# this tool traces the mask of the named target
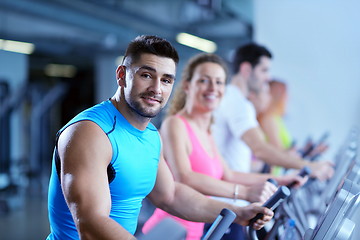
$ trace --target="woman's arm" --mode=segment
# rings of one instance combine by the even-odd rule
[[[251,189],[247,186],[245,186],[239,181],[235,181],[219,180],[201,173],[194,172],[191,167],[191,164],[189,158],[192,148],[189,137],[188,137],[186,128],[182,120],[173,116],[166,119],[162,124],[161,133],[164,149],[164,155],[170,169],[175,179],[176,180],[185,184],[206,195],[216,196],[230,198],[234,198],[235,191],[239,192],[237,198],[253,202],[266,200],[276,189],[268,186],[270,185],[265,183],[266,179],[263,181],[262,185],[255,189]]]

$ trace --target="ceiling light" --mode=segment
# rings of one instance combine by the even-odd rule
[[[187,33],[180,33],[176,36],[176,40],[181,44],[200,50],[206,52],[210,53],[214,53],[215,52],[217,48],[216,43],[212,42],[212,41],[201,38]]]
[[[2,50],[20,53],[25,54],[32,54],[35,48],[34,44],[30,43],[16,41],[0,39],[0,50]]]
[[[45,74],[48,76],[52,77],[56,77],[73,78],[75,75],[77,70],[75,66],[71,65],[50,64],[49,64],[45,66]]]

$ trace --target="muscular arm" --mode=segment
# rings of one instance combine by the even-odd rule
[[[272,218],[273,214],[270,210],[262,207],[257,204],[252,204],[246,207],[238,207],[206,197],[193,189],[183,184],[173,181],[172,175],[163,158],[161,158],[159,165],[156,183],[154,188],[148,197],[156,206],[171,214],[187,220],[201,222],[213,222],[223,208],[229,208],[237,214],[236,222],[243,225],[247,225],[250,219],[256,216],[257,213],[261,213],[265,214],[263,219],[257,222],[256,228],[260,228]]]
[[[254,154],[257,158],[261,159],[271,165],[275,165],[282,166],[286,168],[291,168],[300,169],[306,166],[310,167],[312,171],[312,175],[322,180],[330,178],[333,174],[333,170],[329,162],[309,162],[302,159],[294,155],[278,149],[274,147],[265,141],[263,133],[260,128],[256,127],[248,130],[242,135],[242,139],[251,149]]]
[[[111,145],[106,135],[95,123],[88,121],[82,121],[69,126],[60,136],[58,146],[58,150],[61,161],[61,185],[65,199],[72,215],[79,234],[80,238],[85,240],[98,239],[119,239],[123,240],[136,239],[120,225],[109,217],[111,206],[111,201],[107,175],[107,167],[111,159],[112,153]]]

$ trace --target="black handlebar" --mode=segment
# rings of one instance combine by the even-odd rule
[[[267,179],[267,181],[271,183],[277,187],[278,186],[278,182],[275,180],[271,178]]]
[[[263,205],[263,206],[268,208],[272,210],[274,210],[278,207],[280,203],[290,195],[290,191],[288,187],[284,186],[282,186],[278,188],[278,189],[274,194],[274,195],[267,200]],[[254,218],[250,220],[250,223],[248,229],[248,233],[250,240],[254,240],[258,239],[256,234],[256,230],[254,229],[253,228],[253,224],[259,219],[263,217],[263,214],[257,214]]]
[[[311,174],[311,169],[309,167],[305,166],[305,167],[301,169],[301,170],[298,174],[299,176],[303,177],[307,176]],[[294,182],[288,185],[287,186],[289,189],[293,188],[296,184],[296,182]]]
[[[205,235],[202,239],[203,240],[220,240],[221,238],[227,230],[236,217],[236,214],[232,211],[226,208],[224,208],[220,213],[211,226]]]

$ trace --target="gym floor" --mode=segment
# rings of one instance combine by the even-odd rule
[[[2,191],[1,196],[0,227],[0,240],[45,240],[50,231],[47,213],[47,195],[46,190],[41,191],[38,189],[34,189],[30,190],[27,188],[20,192],[18,191],[14,194],[7,193],[6,196]]]
[[[7,200],[10,211],[4,211],[4,205],[1,201],[0,210],[0,240],[45,240],[50,231],[47,212],[47,194],[44,190],[42,194],[40,190],[32,190],[30,194],[27,189],[25,194],[18,194],[13,197],[8,197]],[[141,229],[142,224],[149,218],[154,210],[152,204],[145,200],[139,218],[139,224],[138,229]],[[2,195],[0,199],[4,199]]]
[[[41,240],[45,239],[49,233],[49,225],[47,215],[47,206],[46,197],[36,196],[25,196],[20,206],[13,207],[13,209],[6,214],[2,213],[0,216],[0,240]]]

